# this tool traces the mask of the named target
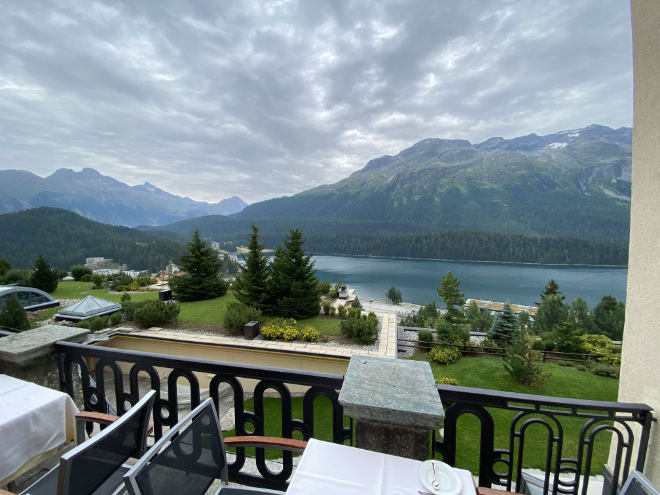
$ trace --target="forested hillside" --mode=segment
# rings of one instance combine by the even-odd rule
[[[567,237],[537,236],[527,236],[477,231],[430,232],[411,224],[395,224],[384,222],[352,222],[301,220],[258,220],[257,224],[262,241],[267,248],[273,248],[281,243],[289,229],[298,228],[305,232],[306,248],[316,254],[335,254],[400,257],[543,263],[627,265],[628,245],[599,242]],[[224,248],[230,250],[235,246],[247,245],[251,221],[219,216],[207,216],[164,226],[155,233],[175,239],[187,239],[194,228],[199,228],[202,236],[213,240],[227,243]],[[391,234],[396,229],[403,233]]]
[[[43,207],[0,215],[0,256],[7,259],[16,268],[31,268],[37,256],[41,254],[47,259],[52,267],[67,270],[73,265],[85,263],[85,257],[102,256],[126,264],[133,269],[143,269],[155,271],[164,267],[170,259],[175,260],[185,251],[185,246],[181,243],[163,238],[153,234],[126,227],[111,226],[89,220],[69,211],[50,207]]]

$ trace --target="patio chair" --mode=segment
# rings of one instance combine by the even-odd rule
[[[660,495],[657,489],[638,471],[631,471],[626,481],[621,490],[619,495]]]
[[[157,495],[165,493],[185,493],[191,495],[200,495],[205,493],[216,480],[220,479],[220,487],[213,493],[225,495],[238,494],[244,495],[269,493],[278,495],[284,492],[251,487],[228,487],[228,468],[226,459],[225,444],[235,447],[255,446],[260,447],[271,447],[283,450],[302,451],[307,442],[297,440],[255,436],[236,437],[228,438],[224,443],[218,420],[218,416],[213,401],[209,398],[203,402],[176,425],[147,451],[144,455],[123,477],[130,495]]]
[[[78,439],[84,439],[84,424],[87,420],[109,425],[88,440],[81,443],[61,457],[58,465],[20,494],[22,495],[80,495],[113,493],[117,488],[122,486],[122,476],[130,469],[122,464],[131,457],[139,457],[146,449],[146,439],[149,428],[149,419],[156,394],[155,390],[150,390],[143,398],[121,417],[83,411],[76,417],[78,428]]]

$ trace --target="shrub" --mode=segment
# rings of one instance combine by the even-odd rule
[[[12,295],[4,300],[4,302],[0,311],[0,326],[20,331],[29,329],[30,327],[29,321],[26,312],[16,297]]]
[[[360,308],[353,306],[349,308],[348,315],[349,318],[359,318],[361,314],[361,308]]]
[[[80,280],[84,282],[92,282],[92,274],[84,274],[81,278]]]
[[[531,344],[525,332],[518,329],[513,332],[510,344],[507,348],[503,363],[505,370],[516,380],[526,385],[537,387],[541,385],[548,374],[544,373],[535,352],[532,349]]]
[[[88,320],[89,324],[89,328],[92,332],[96,332],[106,327],[107,326],[108,318],[107,316],[95,316]]]
[[[82,320],[78,322],[77,322],[75,326],[78,328],[83,328],[90,329],[91,327],[90,321],[88,320]]]
[[[296,340],[300,337],[300,333],[299,330],[294,327],[288,327],[283,330],[282,335],[282,339],[286,341],[291,341]]]
[[[362,310],[363,308],[358,298],[356,297],[351,306],[351,308],[355,308],[359,310]]]
[[[325,295],[329,294],[329,293],[331,289],[331,285],[330,281],[320,281],[319,284],[319,289],[321,294]]]
[[[110,325],[115,326],[121,323],[122,319],[122,314],[121,312],[117,312],[110,315]]]
[[[434,341],[434,337],[433,333],[429,330],[418,330],[418,343],[419,341],[418,347],[423,350],[426,351],[430,350]]]
[[[285,332],[287,332],[287,336],[292,336],[294,330],[297,336],[298,330],[294,326],[297,322],[291,318],[288,319],[278,318],[270,321],[261,328],[261,333],[265,339],[271,340],[284,339]]]
[[[160,301],[149,300],[138,303],[125,303],[128,304],[136,304],[133,308],[133,319],[141,326],[146,327],[150,327],[162,324],[176,319],[180,311],[180,306],[175,303],[167,303]]]
[[[364,315],[361,317],[350,317],[340,323],[340,329],[343,335],[353,338],[368,344],[375,342],[377,338],[378,319],[373,312],[368,315]]]
[[[334,316],[336,312],[336,308],[333,306],[331,306],[330,309],[329,315],[332,316]]]
[[[320,332],[312,327],[307,327],[303,330],[302,334],[302,338],[304,341],[313,342],[318,342],[320,338]]]
[[[92,289],[99,289],[103,288],[104,278],[103,276],[98,274],[94,274],[93,276],[92,274],[91,280],[93,283]]]
[[[456,348],[443,346],[438,346],[440,347],[436,347],[429,352],[429,356],[431,360],[440,364],[445,365],[453,364],[461,358],[461,354]]]
[[[330,312],[332,305],[330,301],[324,300],[321,304],[323,314],[327,315],[326,316],[330,314]]]
[[[605,362],[601,362],[591,367],[591,372],[596,375],[601,376],[613,378],[619,378],[620,373],[618,368],[610,364]]]
[[[223,321],[223,325],[230,333],[237,334],[241,333],[245,324],[251,321],[258,321],[262,319],[262,312],[259,310],[250,306],[241,303],[235,302],[229,304]]]
[[[122,303],[131,301],[131,295],[128,293],[123,293],[121,297],[121,301]]]
[[[81,281],[83,276],[87,274],[92,275],[92,271],[89,267],[81,265],[75,265],[70,268],[72,278],[77,281]]]
[[[435,379],[435,383],[439,384],[448,385],[459,385],[459,383],[457,379],[449,377],[444,377],[442,376]]]
[[[345,306],[338,306],[337,309],[337,314],[339,318],[344,319],[345,319],[347,314],[347,310]]]

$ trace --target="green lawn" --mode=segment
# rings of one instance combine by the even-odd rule
[[[523,385],[513,380],[504,369],[500,357],[464,357],[452,366],[442,366],[431,362],[431,367],[435,377],[445,376],[455,378],[459,381],[459,385],[523,393],[594,400],[617,401],[618,380],[598,376],[569,367],[562,367],[555,364],[544,363],[544,369],[551,374],[539,389]],[[458,429],[456,465],[476,473],[478,469],[479,433],[479,423],[475,416],[465,415],[459,420]],[[546,430],[541,426],[531,426],[525,444],[524,467],[534,467],[544,469],[543,462],[547,437]],[[488,408],[495,422],[495,448],[508,448],[509,436],[509,426],[516,413],[495,408]],[[564,457],[576,457],[579,431],[586,420],[577,418],[562,418],[561,423],[564,430]],[[592,474],[602,474],[602,465],[606,462],[609,451],[610,433],[602,433],[596,437],[594,457],[592,463]],[[426,360],[425,355],[419,355],[412,358],[418,360]]]
[[[227,308],[229,304],[236,301],[232,291],[228,291],[226,295],[221,297],[202,301],[184,302],[180,303],[181,311],[177,319],[182,322],[197,323],[213,325],[222,325]]]
[[[92,289],[93,283],[89,282],[65,281],[60,281],[56,290],[51,295],[56,299],[79,299],[90,295],[115,302],[121,302],[122,293],[111,293],[104,289]],[[136,292],[130,294],[132,301],[140,301],[152,299],[158,299],[158,292]]]
[[[295,327],[302,331],[305,327],[309,326],[313,327],[321,333],[321,335],[334,336],[342,335],[339,326],[341,320],[337,318],[333,318],[325,316],[317,316],[297,321]]]
[[[448,376],[458,378],[460,385],[532,394],[614,401],[617,396],[618,380],[597,376],[568,367],[546,364],[545,369],[551,373],[543,387],[536,389],[514,382],[503,368],[501,359],[490,357],[465,357],[455,364],[447,367],[431,365],[435,376]],[[478,464],[480,429],[478,420],[468,413],[459,420],[457,442],[457,467],[468,469],[474,473],[478,473]],[[543,426],[532,426],[528,431],[525,444],[524,467],[543,468],[546,441]],[[494,408],[488,408],[495,422],[495,448],[508,448],[509,427],[515,413]],[[317,401],[314,414],[315,422],[314,437],[331,441],[331,409],[327,400],[322,402]],[[562,418],[561,423],[564,430],[564,457],[575,457],[579,430],[584,423],[584,419],[574,418]],[[281,405],[279,399],[269,398],[264,400],[266,435],[281,436]],[[607,432],[597,436],[591,474],[602,474],[602,466],[607,460],[610,436]],[[292,398],[293,418],[302,418],[302,398]],[[268,454],[269,459],[281,456],[281,452],[275,451]],[[246,409],[253,410],[252,400],[246,402]],[[229,437],[235,434],[233,430],[224,433]],[[425,356],[417,356],[413,359],[423,360]],[[496,469],[504,469],[498,465]]]

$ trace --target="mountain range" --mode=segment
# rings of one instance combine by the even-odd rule
[[[320,186],[295,195],[252,204],[238,213],[236,217],[258,221],[286,219],[367,222],[390,222],[405,230],[413,228],[419,232],[455,231],[472,230],[524,235],[567,236],[621,244],[628,242],[631,181],[632,128],[612,129],[598,124],[587,127],[540,136],[533,134],[513,139],[495,137],[478,144],[456,139],[425,139],[393,156],[384,156],[369,161],[365,167],[335,184]]]
[[[79,172],[68,169],[60,169],[44,179],[30,172],[18,170],[0,170],[0,213],[16,211],[43,206],[63,208],[77,213],[87,218],[108,224],[129,226],[144,225],[161,225],[185,219],[208,215],[228,215],[239,212],[247,205],[241,198],[235,196],[213,204],[171,194],[147,182],[141,185],[130,186],[111,177],[103,175],[91,168],[86,168]]]

